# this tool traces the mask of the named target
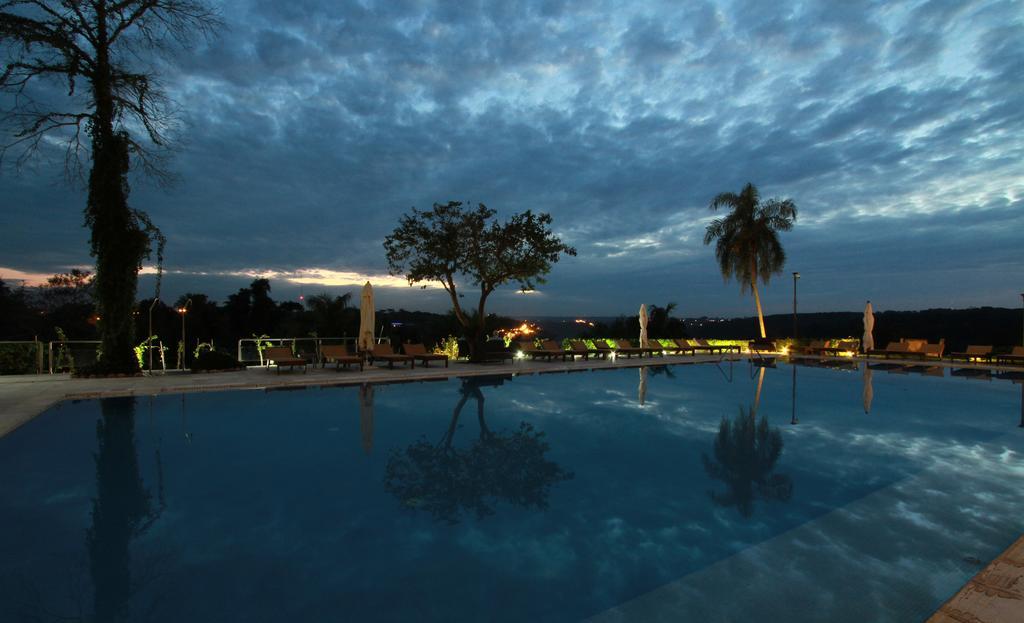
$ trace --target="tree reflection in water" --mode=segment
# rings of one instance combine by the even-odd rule
[[[485,418],[485,399],[480,387],[502,385],[504,377],[475,377],[462,379],[460,398],[454,409],[449,427],[439,442],[434,444],[423,438],[401,450],[393,450],[386,466],[385,486],[404,506],[429,512],[437,519],[455,524],[463,512],[474,512],[479,519],[494,513],[494,503],[499,500],[525,507],[545,509],[552,484],[573,478],[572,474],[544,457],[550,446],[544,439],[545,433],[536,430],[528,422],[520,422],[519,427],[511,432],[495,432],[488,427]],[[476,403],[479,435],[468,448],[460,449],[454,446],[454,439],[462,409],[471,398]]]
[[[741,407],[739,415],[732,421],[723,417],[714,445],[713,460],[703,453],[702,458],[705,470],[710,477],[725,483],[727,490],[723,493],[709,492],[711,499],[722,507],[735,506],[740,514],[746,518],[752,516],[754,508],[754,499],[787,501],[791,498],[793,486],[789,475],[773,474],[773,469],[783,450],[783,438],[778,428],[770,429],[766,416],[757,421],[754,410],[746,410]]]
[[[101,419],[97,423],[97,451],[94,456],[96,468],[96,496],[93,500],[92,524],[87,533],[87,544],[94,595],[93,621],[126,621],[131,619],[130,601],[140,587],[132,577],[130,547],[131,540],[146,530],[158,516],[161,508],[154,509],[149,491],[145,488],[140,472],[135,442],[135,398],[117,398],[101,400]]]

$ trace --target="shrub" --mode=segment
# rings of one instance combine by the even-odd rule
[[[203,350],[195,358],[190,369],[194,372],[214,370],[236,369],[243,367],[232,355],[222,352],[214,350]]]
[[[4,344],[0,346],[0,375],[27,374],[32,374],[36,373],[36,345],[32,344]]]

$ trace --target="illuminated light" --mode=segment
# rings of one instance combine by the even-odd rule
[[[529,336],[540,332],[541,328],[537,325],[533,325],[527,322],[523,322],[520,326],[509,329],[499,329],[496,333],[509,340],[515,339],[516,337],[523,336]]]
[[[525,359],[525,355],[522,351],[518,351],[514,354],[515,359]]]
[[[592,322],[584,319],[575,319],[574,323],[584,325],[591,327],[593,327],[596,325]]]
[[[187,308],[185,307],[180,307],[175,311],[180,314],[186,314],[187,312]]]

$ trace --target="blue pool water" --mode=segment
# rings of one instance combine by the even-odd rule
[[[179,621],[537,621],[612,620],[921,621],[1024,531],[1022,386],[1016,383],[872,371],[872,400],[866,406],[864,371],[785,366],[764,370],[740,363],[633,369],[373,386],[181,395],[64,403],[0,440],[0,620]]]

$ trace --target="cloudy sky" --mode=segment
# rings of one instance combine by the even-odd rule
[[[181,181],[169,190],[135,179],[130,202],[147,211],[168,237],[164,299],[192,289],[221,298],[260,275],[270,276],[276,299],[318,292],[351,292],[368,277],[377,285],[380,306],[444,311],[449,305],[442,291],[411,288],[388,276],[382,242],[409,208],[456,200],[483,202],[505,216],[528,208],[552,213],[556,231],[580,253],[557,264],[542,292],[525,296],[508,287],[493,298],[491,310],[514,315],[631,313],[640,304],[676,301],[682,315],[751,315],[753,302],[720,277],[712,249],[701,242],[711,197],[751,181],[768,197],[791,197],[800,209],[796,229],[782,238],[790,259],[764,295],[766,314],[789,311],[793,271],[799,271],[801,310],[858,310],[869,297],[878,309],[1019,305],[1024,280],[1024,10],[1018,1],[726,1],[661,2],[475,1],[239,0],[218,4],[226,26],[216,39],[175,54],[162,70],[167,90],[179,105],[183,136],[172,164]],[[19,172],[3,170],[0,277],[10,281],[88,264],[87,233],[81,226],[84,191],[65,183],[58,168],[44,158]],[[139,295],[151,296],[152,279],[144,277]]]

